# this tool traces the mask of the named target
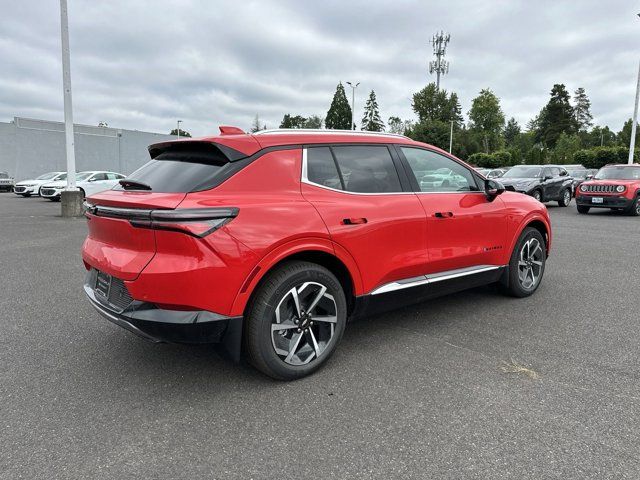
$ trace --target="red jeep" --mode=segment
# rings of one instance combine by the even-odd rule
[[[348,318],[364,317],[383,310],[480,285],[499,282],[515,297],[531,296],[541,282],[552,237],[547,208],[530,197],[506,191],[497,181],[485,179],[465,163],[437,148],[398,135],[339,131],[265,131],[250,135],[232,127],[222,127],[220,136],[160,143],[149,147],[151,160],[111,190],[88,197],[86,208],[89,232],[81,253],[88,272],[84,289],[93,307],[109,320],[151,341],[194,342],[220,342],[236,360],[242,351],[256,368],[277,379],[294,379],[315,371],[331,356],[341,338]]]
[[[575,196],[578,213],[587,214],[591,208],[607,208],[624,212],[631,215],[640,216],[640,164],[610,164],[600,169],[593,179],[582,182],[576,189]]]

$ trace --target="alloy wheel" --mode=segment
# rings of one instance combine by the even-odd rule
[[[288,290],[276,307],[271,326],[271,338],[273,347],[277,355],[286,363],[290,365],[305,365],[319,358],[331,343],[336,332],[337,317],[337,307],[335,299],[328,291],[327,287],[317,282],[305,282]]]
[[[536,191],[533,192],[533,198],[537,200],[537,201],[541,201],[541,196],[540,192],[536,190]]]
[[[529,290],[534,289],[541,277],[543,265],[544,252],[539,240],[536,238],[531,238],[523,244],[520,253],[520,257],[518,263],[518,276],[521,286],[525,289]]]
[[[571,200],[571,193],[568,191],[570,190],[565,190],[564,194],[563,195],[563,201],[565,205],[569,205],[569,204]]]

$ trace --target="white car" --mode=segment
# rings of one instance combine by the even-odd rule
[[[14,184],[14,179],[6,172],[0,172],[0,190],[10,192],[12,191]]]
[[[26,197],[33,195],[39,195],[40,186],[53,181],[64,180],[66,179],[66,172],[50,172],[33,179],[25,180],[18,182],[14,185],[14,193],[21,196]]]
[[[76,174],[76,186],[83,194],[86,197],[102,191],[109,190],[118,184],[119,180],[123,179],[127,176],[118,173],[106,171],[85,171]],[[40,188],[40,195],[44,198],[48,198],[49,200],[56,201],[60,199],[61,193],[66,187],[67,182],[66,180],[48,183]]]

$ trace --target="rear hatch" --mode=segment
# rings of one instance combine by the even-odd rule
[[[225,146],[203,141],[178,141],[150,146],[151,160],[112,189],[88,197],[86,203],[89,232],[83,248],[83,259],[88,266],[123,280],[134,280],[156,254],[155,226],[167,228],[167,221],[178,221],[175,214],[181,212],[178,207],[188,193],[214,188],[247,164],[247,155]],[[204,218],[200,212],[192,212],[185,222],[194,222],[194,214],[201,225]],[[214,217],[221,212],[213,212]]]

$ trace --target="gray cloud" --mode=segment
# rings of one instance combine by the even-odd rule
[[[384,119],[391,115],[413,118],[409,97],[432,79],[426,68],[431,56],[430,37],[440,28],[452,34],[447,56],[452,65],[442,87],[459,93],[465,114],[478,91],[489,86],[501,99],[504,112],[524,124],[542,108],[554,83],[565,83],[571,91],[582,85],[590,96],[596,122],[618,130],[632,112],[638,54],[636,48],[640,27],[634,6],[622,1],[481,1],[457,0],[446,2],[408,1],[354,1],[350,2],[264,1],[230,2],[216,1],[90,2],[83,0],[69,0],[75,121],[92,125],[105,120],[112,126],[164,132],[174,127],[176,118],[185,121],[182,126],[198,136],[215,132],[219,123],[249,127],[256,112],[269,127],[277,127],[284,113],[326,115],[337,81],[360,81],[355,109],[359,119],[367,92],[375,89]],[[62,120],[62,106],[58,2],[20,2],[0,0],[0,119],[7,120],[15,115]]]

